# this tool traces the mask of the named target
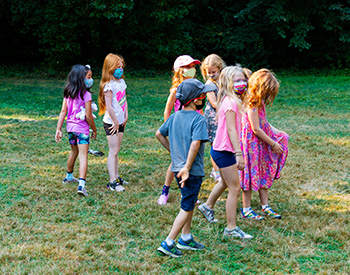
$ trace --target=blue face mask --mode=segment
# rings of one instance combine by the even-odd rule
[[[87,88],[91,88],[93,84],[93,79],[92,78],[90,79],[86,79],[85,77],[85,84]]]
[[[122,77],[123,73],[123,68],[117,68],[113,74],[113,75],[116,79],[120,79]]]

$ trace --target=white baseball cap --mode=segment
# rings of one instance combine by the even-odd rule
[[[174,71],[178,71],[182,66],[186,66],[192,63],[198,64],[202,63],[199,60],[195,59],[188,55],[182,55],[178,57],[177,58],[174,63]]]

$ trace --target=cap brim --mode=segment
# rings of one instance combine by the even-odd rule
[[[205,84],[205,86],[202,91],[201,93],[205,93],[217,90],[217,86],[215,84],[211,83],[207,84]]]

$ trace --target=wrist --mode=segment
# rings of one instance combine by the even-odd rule
[[[272,146],[271,144],[271,148],[274,148],[276,144],[276,142],[274,142]]]

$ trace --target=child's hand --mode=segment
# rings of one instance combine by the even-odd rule
[[[95,131],[94,130],[91,134],[91,138],[94,140],[95,140],[97,136],[97,132]]]
[[[237,169],[240,170],[244,170],[244,166],[245,166],[244,162],[243,157],[241,154],[240,156],[236,156]]]
[[[181,178],[180,185],[181,183],[181,187],[182,189],[185,185],[185,181],[189,178],[189,170],[187,168],[183,167],[179,172],[177,175],[177,178]]]
[[[61,130],[57,130],[56,133],[55,138],[55,140],[58,144],[61,140],[62,142],[62,134]]]
[[[283,152],[282,144],[281,146],[278,142],[274,142],[276,143],[272,146],[272,151],[277,154],[282,154]]]
[[[119,127],[119,123],[115,123],[117,124],[114,124],[109,128],[111,131],[112,136],[115,132],[118,136]]]

